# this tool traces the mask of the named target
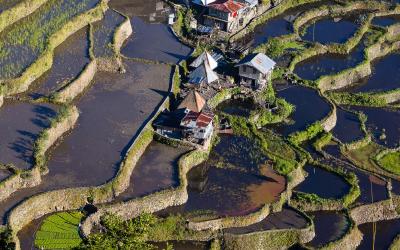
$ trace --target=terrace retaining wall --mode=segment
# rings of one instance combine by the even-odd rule
[[[92,60],[89,64],[87,64],[85,68],[78,77],[69,84],[57,92],[54,96],[54,100],[57,102],[64,103],[70,101],[71,101],[80,94],[89,86],[95,75],[97,70],[97,62],[96,60]]]
[[[0,95],[0,109],[4,102],[4,98],[3,95]]]
[[[396,208],[393,203],[391,199],[386,200],[370,204],[364,205],[354,208],[350,211],[350,215],[357,225],[366,223],[375,222],[383,220],[388,220],[395,219],[400,217],[396,210]]]
[[[108,0],[102,0],[96,7],[74,18],[66,24],[49,38],[49,42],[47,47],[43,54],[23,72],[21,76],[13,79],[8,80],[5,82],[6,90],[6,95],[11,95],[23,92],[27,90],[32,82],[33,82],[37,79],[44,73],[52,67],[53,61],[54,49],[67,39],[67,38],[87,25],[92,22],[94,22],[102,19],[104,13],[108,8]]]

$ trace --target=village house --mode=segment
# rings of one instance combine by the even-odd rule
[[[189,74],[187,84],[184,86],[191,88],[196,88],[198,89],[219,80],[217,73],[213,70],[218,67],[218,63],[216,59],[206,51],[205,51],[194,61],[190,65],[191,68],[195,69]]]
[[[256,7],[259,2],[256,0],[218,0],[214,1],[203,1],[208,4],[206,6],[208,11],[203,17],[203,22],[205,26],[216,27],[222,31],[231,33],[236,31],[243,27],[256,15],[257,11]]]
[[[211,138],[211,136],[214,130],[213,125],[214,114],[209,111],[205,111],[206,101],[197,91],[191,90],[182,101],[176,110],[171,112],[167,111],[163,111],[154,121],[153,126],[158,134],[171,138],[180,139],[202,145]]]
[[[250,88],[254,90],[259,90],[263,89],[270,80],[272,76],[272,73],[276,64],[274,61],[264,54],[259,53],[257,54],[251,54],[242,59],[235,67],[239,68],[240,85],[246,87]]]

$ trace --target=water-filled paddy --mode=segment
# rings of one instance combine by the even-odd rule
[[[2,56],[0,56],[0,79],[17,77],[30,65],[35,61],[46,48],[48,40],[52,34],[56,32],[68,21],[72,18],[96,6],[99,0],[50,0],[32,14],[8,27],[1,33],[0,46],[2,49]]]
[[[53,151],[50,155],[48,164],[49,174],[43,177],[43,183],[36,187],[18,191],[5,201],[0,203],[0,216],[4,219],[4,214],[22,200],[34,194],[55,189],[80,186],[99,185],[111,179],[115,174],[127,147],[141,127],[166,94],[170,83],[170,67],[163,65],[149,65],[126,61],[127,74],[98,73],[95,78],[93,86],[76,102],[81,114],[74,129]]]
[[[131,177],[130,185],[128,189],[118,196],[118,200],[126,200],[145,195],[165,189],[178,186],[179,185],[178,172],[178,162],[181,156],[186,153],[189,149],[181,148],[176,148],[157,142],[152,142],[148,147],[140,159],[135,168]]]
[[[382,108],[358,107],[352,107],[352,109],[362,112],[366,114],[368,118],[366,124],[368,129],[372,132],[374,139],[378,144],[393,148],[399,145],[400,137],[400,126],[399,128],[400,120],[400,111]]]
[[[374,249],[379,250],[389,249],[389,247],[394,239],[400,232],[400,220],[392,220],[382,221],[376,222],[376,233],[375,240]],[[373,249],[373,223],[368,223],[357,226],[364,235],[363,239],[360,245],[357,249],[362,250]]]
[[[249,117],[251,112],[252,111],[256,109],[256,105],[252,99],[249,98],[244,100],[240,99],[230,99],[225,101],[221,103],[217,106],[217,110],[218,110],[231,115],[236,115],[240,116]]]
[[[322,76],[334,74],[347,69],[354,67],[360,63],[364,58],[364,52],[365,46],[362,42],[354,48],[350,53],[346,55],[338,54],[325,54],[312,57],[301,62],[296,65],[294,72],[296,74],[300,77],[304,79],[311,80],[316,80]]]
[[[288,85],[277,91],[277,96],[284,99],[297,107],[290,117],[292,121],[290,124],[284,124],[277,126],[276,125],[278,132],[286,136],[293,132],[306,129],[308,125],[310,125],[316,121],[321,120],[329,114],[331,108],[327,101],[322,98],[315,90],[301,86],[293,85]]]
[[[298,185],[294,190],[299,191],[306,193],[312,193],[316,194],[322,198],[329,198],[338,199],[344,196],[350,190],[350,185],[341,177],[335,174],[320,168],[309,165],[306,165],[304,168],[308,175],[304,181]]]
[[[290,208],[283,208],[281,212],[273,213],[269,215],[262,221],[251,225],[246,227],[232,228],[226,229],[223,231],[227,233],[238,234],[243,234],[255,232],[260,231],[272,230],[277,229],[301,229],[307,227],[308,223],[306,218],[301,214],[295,210]]]
[[[14,6],[21,2],[25,1],[23,0],[2,0],[4,1],[0,1],[0,13],[8,9],[9,9]]]
[[[19,103],[15,102],[7,102],[0,110],[0,132],[1,136],[0,143],[0,163],[5,164],[11,164],[20,169],[28,169],[32,167],[33,163],[33,152],[35,140],[37,139],[40,132],[49,127],[51,118],[56,116],[57,109],[54,105],[44,104]]]
[[[153,24],[147,23],[138,17],[131,18],[131,23],[134,28],[132,36],[128,38],[124,46],[121,51],[124,56],[135,58],[139,58],[164,62],[175,64],[184,59],[191,53],[191,48],[179,42],[179,41],[171,31],[169,27],[164,24]]]
[[[392,90],[400,87],[400,53],[394,53],[387,56],[380,58],[373,62],[372,74],[361,81],[348,89],[352,92],[359,92],[382,91]]]
[[[375,17],[372,22],[372,24],[384,27],[387,27],[400,22],[400,15],[391,15],[387,16]]]
[[[306,32],[302,37],[304,41],[305,40],[313,42],[318,42],[322,44],[337,43],[343,43],[347,41],[357,30],[359,26],[356,22],[353,17],[345,17],[336,19],[332,18],[318,20],[313,24],[311,24],[307,27]]]
[[[349,223],[347,218],[345,214],[339,212],[333,211],[320,211],[308,213],[312,218],[314,222],[316,235],[314,239],[307,244],[313,247],[320,247],[330,242],[340,239],[347,231],[349,227]]]
[[[29,95],[33,97],[47,96],[49,95],[74,79],[80,74],[86,65],[90,62],[89,51],[89,30],[87,26],[71,36],[59,46],[55,50],[54,54],[53,67],[44,74],[33,83],[30,92],[29,90]]]
[[[113,40],[114,34],[116,30],[121,23],[125,21],[125,17],[110,8],[105,14],[103,19],[93,24],[93,51],[95,57],[110,57],[114,55],[113,45]]]
[[[346,111],[338,107],[337,112],[337,122],[332,132],[334,136],[344,143],[348,143],[362,139],[365,135],[361,129],[361,124],[359,120],[358,115],[351,112]]]

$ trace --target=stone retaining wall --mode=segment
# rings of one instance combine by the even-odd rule
[[[4,98],[3,95],[0,95],[0,109],[4,102]]]
[[[357,249],[363,239],[363,235],[361,231],[359,230],[357,226],[353,225],[350,229],[351,230],[347,233],[340,239],[336,241],[332,242],[325,246],[320,249],[333,250],[352,250]]]
[[[89,64],[87,64],[85,68],[78,77],[69,84],[57,92],[55,93],[53,97],[55,102],[58,102],[63,103],[71,101],[80,94],[89,86],[95,75],[97,70],[97,62],[96,60],[92,60]]]
[[[400,217],[395,208],[391,199],[364,205],[354,208],[350,211],[350,215],[357,225],[384,220],[388,220],[395,219]]]
[[[226,233],[223,235],[225,250],[238,250],[257,249],[261,249],[265,250],[269,249],[273,250],[278,249],[286,249],[293,245],[297,243],[306,243],[311,241],[315,237],[315,233],[313,225],[303,229],[294,229],[272,230],[263,231],[237,235],[235,234]]]
[[[321,121],[321,124],[324,129],[325,132],[329,132],[336,126],[337,120],[337,109],[335,104],[330,101],[330,99],[325,96],[320,94],[326,101],[327,99],[331,107],[331,110],[330,114]]]

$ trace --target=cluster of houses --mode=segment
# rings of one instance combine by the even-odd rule
[[[198,145],[207,145],[209,142],[214,131],[213,121],[215,116],[207,105],[207,100],[213,96],[206,95],[211,88],[216,94],[221,88],[221,77],[215,70],[218,66],[218,54],[205,51],[190,64],[191,71],[188,75],[187,79],[183,84],[184,88],[181,92],[183,99],[175,110],[171,111],[166,110],[161,113],[153,123],[153,126],[158,134],[166,137],[186,141]],[[237,80],[239,86],[249,91],[260,91],[265,87],[271,78],[273,70],[275,66],[275,62],[263,53],[249,55],[244,58],[235,65],[238,73]]]

